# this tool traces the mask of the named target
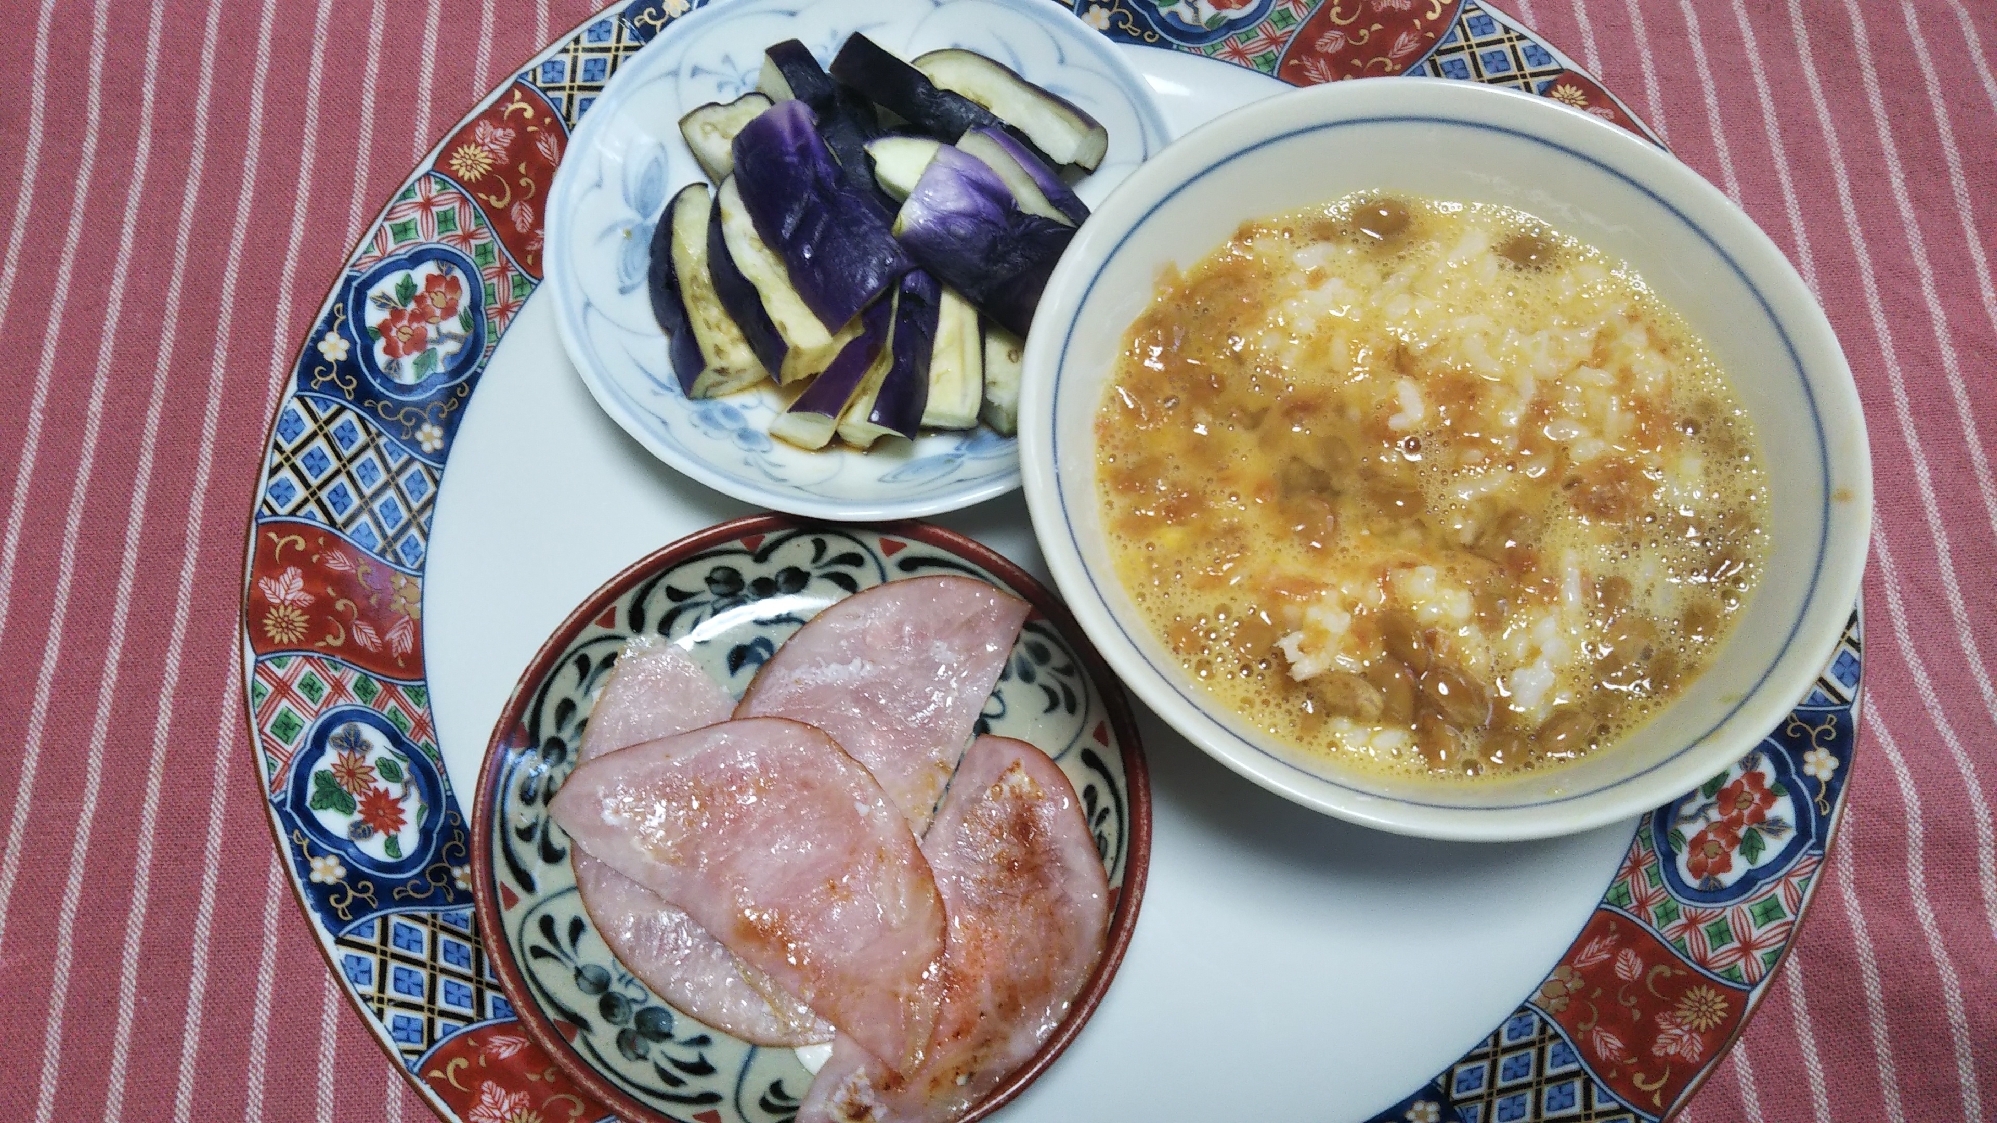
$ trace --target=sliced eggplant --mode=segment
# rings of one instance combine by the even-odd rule
[[[768,376],[777,381],[784,366],[788,345],[770,317],[755,286],[738,268],[726,243],[720,206],[717,202],[711,209],[707,231],[707,258],[709,275],[720,304],[740,330]]]
[[[983,398],[983,353],[978,311],[956,292],[943,289],[928,373],[928,397],[921,421],[923,428],[954,430],[974,428],[978,422]]]
[[[848,37],[830,66],[831,76],[910,124],[942,141],[953,142],[969,128],[1001,125],[999,118],[964,95],[941,89],[917,69],[856,31]]]
[[[674,236],[673,215],[681,198],[677,196],[668,206],[654,230],[649,249],[650,255],[647,272],[648,294],[655,319],[668,338],[668,358],[677,379],[684,385],[689,378],[696,378],[704,366],[704,360],[690,327],[681,287],[674,266],[672,247]]]
[[[801,100],[817,115],[817,127],[843,174],[842,178],[870,197],[878,197],[878,187],[872,182],[870,165],[863,146],[881,132],[872,104],[853,91],[840,86],[829,77],[808,48],[794,38],[768,48],[757,87],[775,101]],[[881,199],[883,209],[891,212],[890,200]]]
[[[841,417],[856,394],[870,382],[878,386],[887,366],[895,360],[888,341],[894,326],[893,299],[878,300],[861,314],[862,330],[845,346],[834,360],[770,426],[770,435],[806,449],[817,450],[828,444],[838,430]]]
[[[1026,196],[1018,181],[1000,164],[992,150],[1001,151],[1011,158],[1011,163],[1047,204],[1072,224],[1079,226],[1090,214],[1089,208],[1055,170],[1039,158],[1030,146],[1023,144],[1003,129],[980,129],[967,132],[958,145],[997,169],[1024,204]]]
[[[1017,417],[1022,368],[1024,340],[989,321],[984,327],[983,346],[984,370],[984,403],[979,417],[994,431],[1005,436],[1015,436],[1017,432]]]
[[[906,199],[942,142],[929,137],[913,136],[884,136],[868,142],[865,149],[873,164],[873,173],[880,188],[897,203]]]
[[[734,264],[756,289],[764,310],[787,347],[776,376],[781,385],[790,385],[823,371],[859,329],[857,321],[847,322],[835,332],[828,329],[790,282],[783,260],[762,240],[739,192],[740,177],[732,176],[722,184],[717,197],[725,245]]]
[[[801,100],[820,113],[831,107],[837,92],[836,86],[809,49],[798,39],[790,39],[766,48],[764,62],[758,81],[758,90],[773,101]]]
[[[734,141],[737,192],[762,241],[781,257],[790,285],[827,330],[839,330],[913,267],[913,263],[890,232],[888,218],[870,197],[845,180],[816,127],[816,117],[805,102],[793,100],[778,103],[744,127]],[[784,321],[772,311],[781,328]]]
[[[913,260],[946,285],[956,289],[989,317],[1016,335],[1026,335],[1046,280],[1076,231],[1071,225],[1022,211],[1005,182],[983,162],[947,145],[939,149],[896,216],[893,230]]]
[[[913,66],[941,90],[962,95],[1021,132],[1056,165],[1074,164],[1093,172],[1107,153],[1108,135],[1106,128],[1079,107],[1025,79],[1006,66],[973,51],[953,48],[929,52],[914,60]]]
[[[741,128],[771,106],[773,99],[758,92],[751,92],[729,103],[710,103],[700,106],[684,115],[679,122],[680,131],[699,165],[713,182],[718,183],[733,172],[732,141]]]
[[[999,130],[970,130],[955,145],[961,151],[978,159],[1000,177],[1023,212],[1051,219],[1067,226],[1077,225],[1070,217],[1052,203],[1037,183],[1008,150],[990,139],[993,135],[1005,135]]]
[[[670,345],[674,369],[683,393],[689,398],[713,397],[745,388],[766,376],[763,366],[717,295],[710,276],[707,235],[713,208],[711,190],[702,182],[683,188],[668,205],[652,244],[656,255],[661,234],[667,235],[664,284],[653,286],[655,316],[661,305],[661,289],[670,289],[670,299],[678,301],[685,330],[676,334]],[[658,278],[658,260],[654,258],[652,276]]]
[[[884,436],[915,437],[926,409],[932,351],[941,305],[941,286],[926,273],[916,269],[902,279],[894,299],[894,324],[890,345],[892,361],[868,380],[849,406],[837,429],[842,440],[865,449]]]

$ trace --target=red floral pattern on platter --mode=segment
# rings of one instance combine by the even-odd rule
[[[575,1086],[525,1034],[513,1020],[476,1027],[445,1040],[425,1059],[420,1075],[429,1088],[439,1096],[454,1115],[468,1123],[581,1123],[606,1118],[610,1113]]]
[[[1749,771],[1722,787],[1717,796],[1717,809],[1725,822],[1737,830],[1766,821],[1768,811],[1774,807],[1778,797],[1768,786],[1764,774],[1758,771]]]
[[[258,524],[246,613],[252,646],[259,656],[297,650],[325,654],[385,677],[407,680],[422,676],[421,583],[342,540],[317,522],[271,519]]]
[[[1465,0],[1326,0],[1298,27],[1276,69],[1276,77],[1293,85],[1308,85],[1353,78],[1403,74],[1430,53],[1454,22]]]
[[[1562,1027],[1598,1079],[1626,1102],[1660,1114],[1673,1105],[1730,1036],[1745,1014],[1748,992],[1704,974],[1687,964],[1671,947],[1630,918],[1608,909],[1598,909],[1559,965],[1535,994],[1531,1003]]]
[[[1596,82],[1584,74],[1570,69],[1559,73],[1545,88],[1544,96],[1604,119],[1640,136],[1647,135],[1641,127],[1621,109],[1617,102]]]
[[[435,169],[460,184],[484,212],[495,234],[523,271],[537,280],[541,277],[546,196],[556,168],[565,149],[567,137],[556,111],[532,85],[516,81],[500,98],[444,142]]]

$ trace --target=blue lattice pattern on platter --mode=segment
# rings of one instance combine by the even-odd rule
[[[268,457],[259,515],[308,518],[331,527],[369,553],[408,569],[423,565],[439,472],[406,450],[346,404],[312,396],[296,394],[280,408]]]
[[[401,253],[444,250],[410,271],[419,284],[455,270],[484,327],[478,352],[437,395],[383,393],[367,384],[357,351],[370,340],[335,294],[301,351],[296,380],[279,405],[257,518],[313,518],[379,558],[421,571],[429,513],[455,428],[484,363],[536,284],[454,183],[430,172],[442,150],[427,156],[348,263],[348,278]],[[345,917],[326,906],[330,887],[313,879],[315,853],[286,832],[283,811],[271,804],[294,882],[346,988],[386,1047],[414,1071],[420,1057],[466,1029],[512,1019],[512,1010],[490,975],[468,912],[470,897],[446,862],[427,900],[352,901]],[[1802,734],[1771,737],[1772,751],[1796,753],[1795,771],[1824,776],[1811,844],[1776,878],[1710,920],[1669,891],[1658,850],[1641,829],[1600,910],[1640,923],[1692,963],[1760,996],[1807,899],[1842,805],[1862,659],[1856,623],[1798,714]],[[1375,1120],[1379,1123],[1527,1123],[1534,1120],[1647,1120],[1659,1117],[1618,1101],[1552,1019],[1524,1004],[1482,1044]],[[274,798],[283,795],[293,756],[312,739],[316,718],[344,705],[380,713],[421,755],[437,757],[424,684],[380,679],[330,659],[284,654],[252,661],[247,686],[263,782]],[[1266,0],[1223,8],[1208,0],[1177,0],[1163,6],[1229,16],[1177,39],[1160,31],[1154,0],[1055,0],[1113,39],[1192,52],[1270,74],[1320,0]],[[528,64],[517,78],[539,90],[571,128],[623,61],[696,4],[686,0],[638,0],[593,18]],[[1500,84],[1555,97],[1557,73],[1581,70],[1571,59],[1497,11],[1468,2],[1417,67],[1429,75]],[[1715,957],[1727,948],[1712,920],[1725,920],[1729,936],[1744,913],[1754,949],[1737,975]],[[446,782],[437,822],[461,846],[465,822]],[[1814,750],[1830,761],[1811,773],[1803,759]],[[418,1081],[435,1108],[452,1118],[442,1099]],[[344,483],[353,505],[333,493]]]
[[[333,962],[346,984],[383,1026],[405,1065],[412,1065],[441,1040],[471,1025],[513,1018],[513,1011],[488,966],[468,908],[441,910],[408,910],[371,916],[348,927],[334,941]]]
[[[1556,78],[1570,68],[1564,58],[1499,14],[1475,4],[1466,4],[1453,25],[1422,65],[1430,76],[1508,86],[1537,94],[1546,94]]]

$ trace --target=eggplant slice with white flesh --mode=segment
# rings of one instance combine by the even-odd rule
[[[790,385],[822,372],[859,329],[856,322],[848,322],[836,332],[829,330],[791,284],[784,262],[762,239],[739,194],[740,176],[732,176],[718,189],[717,202],[725,244],[732,262],[756,289],[764,309],[787,348],[776,373],[779,385]]]
[[[841,439],[865,449],[884,436],[916,437],[926,411],[932,353],[943,292],[935,279],[919,269],[904,276],[893,298],[893,325],[890,343],[891,361],[885,368],[878,368],[855,397],[837,428]]]
[[[865,146],[877,184],[886,195],[898,204],[905,200],[942,143],[930,137],[892,135],[875,138]]]
[[[915,262],[962,295],[1001,326],[1023,337],[1027,332],[1044,285],[1076,229],[1060,221],[1024,212],[1003,180],[982,161],[946,145],[937,152],[895,218],[894,232]]]
[[[1024,348],[1023,339],[988,321],[984,326],[983,345],[984,385],[983,392],[984,402],[979,419],[1001,436],[1014,436],[1017,432],[1017,418]]]
[[[688,398],[704,398],[735,392],[766,377],[762,364],[715,291],[708,263],[708,228],[713,207],[711,190],[702,182],[683,188],[669,203],[652,241],[654,258],[648,271],[655,313],[677,303],[680,321],[676,328],[661,314],[661,324],[670,334],[669,352],[680,387]]]
[[[997,170],[1023,199],[1018,184],[996,159],[996,153],[1002,152],[1011,158],[1011,162],[1053,210],[1078,227],[1090,215],[1089,208],[1053,168],[1040,159],[1030,146],[1021,143],[1004,129],[987,129],[970,130],[959,142],[959,146],[978,155]]]
[[[861,313],[861,332],[847,343],[830,365],[810,383],[788,409],[771,422],[770,435],[811,451],[822,448],[832,440],[848,407],[864,385],[878,385],[887,365],[895,361],[888,342],[894,326],[893,298],[883,298]]]
[[[1069,226],[1078,225],[1077,221],[1054,203],[1010,149],[1000,144],[992,138],[1005,135],[1001,129],[968,130],[955,146],[959,150],[980,160],[1003,180],[1021,210],[1028,214],[1039,215]],[[1028,159],[1039,162],[1029,155]]]
[[[718,300],[742,333],[769,378],[778,382],[789,347],[765,308],[759,291],[737,266],[727,245],[723,228],[722,209],[718,201],[711,207],[707,236],[707,258],[709,274]]]
[[[704,104],[682,116],[679,123],[681,133],[703,171],[713,182],[718,183],[727,178],[733,171],[732,141],[741,128],[771,106],[773,99],[758,92],[751,92],[731,102]]]
[[[983,352],[979,312],[954,290],[943,289],[929,365],[928,398],[921,420],[923,428],[950,430],[971,429],[977,425],[984,394]]]
[[[1075,165],[1091,172],[1097,168],[1107,152],[1108,134],[1104,126],[1074,104],[1029,81],[1002,64],[972,51],[953,48],[929,52],[915,59],[912,65],[940,90],[961,95],[1020,132],[1056,165]]]
[[[789,100],[778,103],[744,127],[734,140],[736,190],[763,243],[780,255],[790,285],[829,332],[842,329],[866,306],[894,286],[914,264],[890,231],[888,215],[869,195],[844,179],[817,127],[816,115],[804,101]]]

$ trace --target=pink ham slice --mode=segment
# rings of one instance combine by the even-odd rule
[[[941,1002],[935,1033],[919,1070],[900,1078],[870,1055],[863,1042],[843,1033],[814,1080],[797,1116],[797,1123],[942,1123],[960,1117],[1042,1046],[1064,1018],[1103,949],[1109,917],[1109,890],[1104,869],[1074,790],[1058,766],[1037,748],[1014,739],[980,736],[965,756],[924,845],[950,920],[942,968],[933,986]]]
[[[764,975],[745,967],[684,911],[577,847],[572,859],[581,901],[600,935],[620,962],[670,1005],[708,1025],[760,1046],[796,1046],[832,1040],[834,1028]],[[579,757],[584,763],[607,752],[727,720],[735,701],[679,648],[668,644],[635,642],[625,649],[595,701],[579,746]]]
[[[935,1028],[936,998],[924,985],[943,951],[944,913],[932,874],[901,814],[870,774],[819,729],[784,719],[756,718],[729,721],[617,751],[581,765],[567,779],[549,807],[555,819],[585,851],[679,906],[741,961],[775,980],[896,1072],[911,1069]]]
[[[820,727],[871,771],[920,836],[924,830],[1031,608],[1024,602],[982,581],[952,575],[888,581],[828,606],[789,639],[759,671],[736,710],[737,717],[781,716]]]

